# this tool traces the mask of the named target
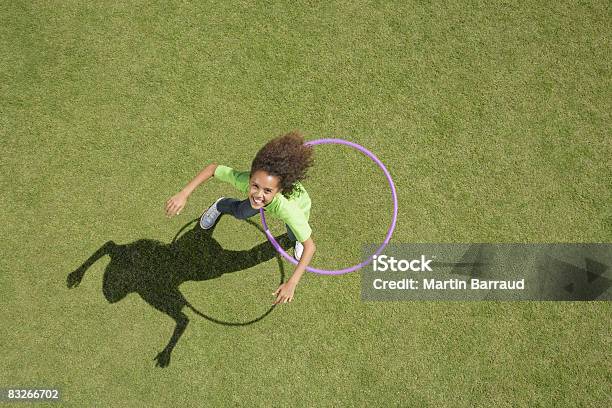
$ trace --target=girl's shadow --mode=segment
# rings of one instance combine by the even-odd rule
[[[239,251],[226,250],[211,236],[214,229],[202,230],[197,221],[193,228],[169,244],[149,239],[142,239],[121,246],[109,240],[93,254],[77,269],[67,276],[67,288],[73,288],[79,285],[87,269],[103,256],[109,255],[111,259],[104,272],[103,279],[103,294],[110,303],[118,302],[130,293],[138,293],[149,305],[171,317],[176,323],[174,331],[167,345],[155,358],[157,367],[167,367],[170,361],[171,353],[188,324],[189,320],[182,309],[187,306],[199,315],[215,322],[230,325],[245,325],[258,321],[273,310],[274,305],[263,315],[253,321],[242,323],[223,322],[209,317],[196,310],[186,299],[178,289],[181,284],[188,281],[201,281],[217,278],[226,273],[244,270],[269,260],[277,256],[281,270],[281,284],[284,280],[284,271],[280,257],[272,245],[267,241],[257,245],[249,250]],[[286,233],[276,238],[283,249],[288,249],[291,243]],[[261,230],[254,222],[246,220],[251,224]]]

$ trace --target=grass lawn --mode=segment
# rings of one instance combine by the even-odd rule
[[[399,215],[393,242],[612,242],[612,188],[610,3],[603,1],[463,1],[435,3],[418,1],[127,2],[43,1],[5,2],[0,8],[0,142],[4,238],[0,244],[2,319],[0,387],[60,387],[64,406],[232,406],[597,407],[610,405],[612,310],[609,302],[361,302],[359,272],[338,276],[304,275],[292,303],[270,309],[277,284],[292,273],[291,265],[263,252],[262,262],[214,278],[182,283],[180,293],[209,320],[185,308],[189,323],[176,345],[168,368],[156,368],[153,359],[170,340],[176,322],[132,291],[112,304],[104,296],[121,290],[103,286],[107,255],[92,265],[77,288],[67,289],[66,277],[109,240],[133,249],[122,254],[138,264],[116,279],[155,288],[227,255],[226,270],[251,259],[267,238],[254,225],[223,217],[211,237],[190,233],[191,222],[219,196],[240,196],[229,185],[213,180],[195,190],[181,216],[168,219],[163,204],[211,161],[244,170],[267,139],[300,128],[308,138],[341,137],[366,146],[386,164],[398,187]],[[338,269],[359,261],[364,244],[381,241],[390,221],[391,197],[382,172],[364,156],[343,146],[316,146],[316,163],[304,184],[312,197],[311,227],[318,247],[313,266]],[[169,262],[173,237],[179,233],[184,262]],[[273,233],[283,234],[283,224],[271,219]]]

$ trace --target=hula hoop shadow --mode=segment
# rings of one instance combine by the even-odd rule
[[[264,313],[260,316],[251,320],[244,322],[236,322],[221,320],[204,313],[199,310],[187,301],[186,300],[186,305],[197,315],[214,323],[230,326],[246,326],[257,322],[261,320],[273,311],[277,305],[273,305]],[[285,275],[284,265],[281,258],[277,253],[276,257],[280,272],[280,284],[284,283]],[[176,240],[184,229],[194,222],[199,221],[200,217],[198,217],[183,226],[175,236],[170,244],[174,244]],[[246,218],[246,222],[254,226],[265,235],[265,233],[261,226]]]

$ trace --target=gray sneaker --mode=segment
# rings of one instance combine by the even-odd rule
[[[201,228],[205,229],[209,229],[214,226],[221,213],[217,208],[217,204],[226,197],[221,197],[213,203],[202,215],[200,219],[200,224]]]

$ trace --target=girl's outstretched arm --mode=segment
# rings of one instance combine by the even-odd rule
[[[298,263],[291,278],[286,282],[280,285],[277,290],[273,294],[277,297],[273,304],[292,302],[295,289],[305,270],[311,261],[316,249],[314,242],[311,236],[309,239],[303,242],[304,250],[299,262]]]
[[[171,216],[180,214],[180,212],[184,207],[188,198],[195,189],[202,183],[206,181],[213,176],[218,165],[215,162],[206,167],[178,193],[167,200],[165,208],[166,216],[170,217]]]

